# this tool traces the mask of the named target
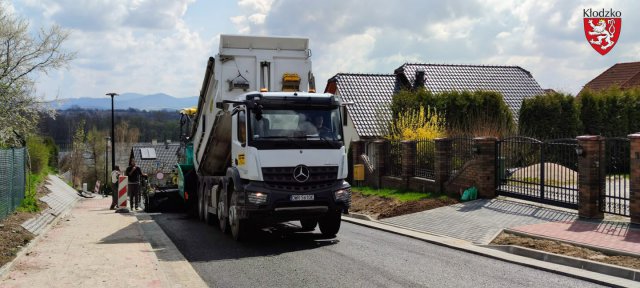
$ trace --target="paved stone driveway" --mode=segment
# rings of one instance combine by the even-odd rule
[[[478,244],[488,244],[503,228],[510,228],[533,224],[561,221],[572,221],[577,219],[577,211],[571,210],[552,209],[519,202],[501,199],[481,199],[477,200],[406,215],[379,220],[383,222],[398,225],[426,232],[469,241]]]

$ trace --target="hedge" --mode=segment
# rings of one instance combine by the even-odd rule
[[[462,134],[482,134],[487,127],[490,127],[491,132],[506,133],[515,127],[513,116],[500,93],[491,91],[451,91],[439,93],[433,93],[424,89],[420,89],[415,91],[401,90],[393,96],[391,108],[394,118],[401,113],[410,110],[416,111],[421,107],[434,108],[440,113],[444,115],[447,129],[449,133]],[[481,135],[484,136],[498,136],[496,135]]]
[[[519,134],[541,139],[568,138],[574,138],[581,132],[581,125],[578,110],[575,106],[573,96],[568,94],[558,93],[548,93],[540,95],[528,99],[524,99],[519,112]]]
[[[556,93],[551,93],[524,100],[519,115],[519,134],[542,139],[561,138],[572,138],[578,135],[600,135],[608,137],[625,137],[629,134],[640,132],[640,89],[632,89],[622,90],[615,86],[608,89],[599,91],[585,90],[577,98],[568,94]]]
[[[618,87],[614,87],[601,91],[593,91],[589,90],[585,91],[578,96],[578,105],[580,113],[580,119],[584,128],[582,131],[584,135],[600,135],[612,137],[624,137],[630,134],[640,131],[640,89],[634,89],[622,90]]]

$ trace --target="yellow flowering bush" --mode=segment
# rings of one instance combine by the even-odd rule
[[[438,114],[436,110],[429,107],[426,109],[421,105],[419,110],[408,110],[398,113],[397,117],[392,122],[390,126],[389,133],[386,138],[393,141],[406,140],[420,140],[425,139],[430,140],[446,136],[445,120],[442,116]]]

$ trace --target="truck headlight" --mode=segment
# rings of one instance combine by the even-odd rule
[[[265,204],[267,201],[268,194],[260,192],[251,192],[249,193],[248,194],[248,198],[249,202],[255,204],[259,205],[261,204]]]
[[[350,203],[351,193],[350,189],[346,188],[348,189],[341,189],[334,192],[336,201],[340,201],[348,203],[349,201]]]

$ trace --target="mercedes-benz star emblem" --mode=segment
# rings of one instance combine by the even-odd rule
[[[293,172],[293,176],[295,180],[301,183],[305,182],[308,180],[310,175],[308,167],[304,165],[299,165],[295,167]]]

